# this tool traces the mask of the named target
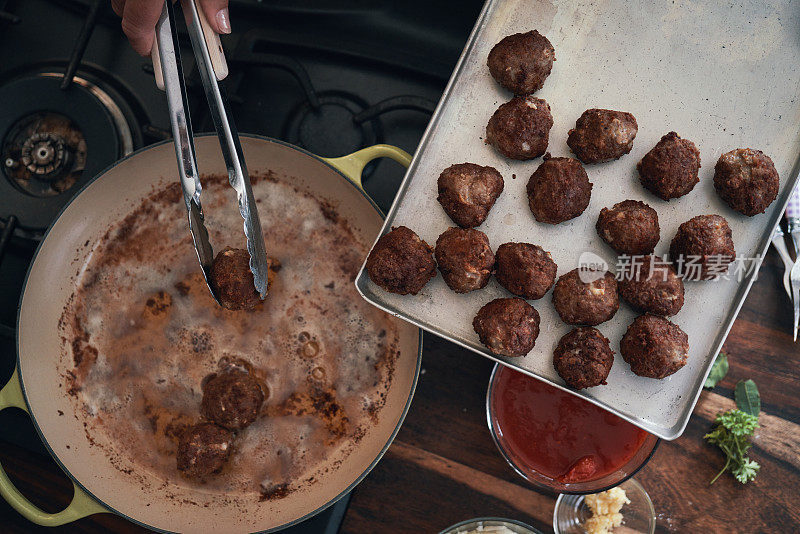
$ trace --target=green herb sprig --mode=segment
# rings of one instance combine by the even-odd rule
[[[726,454],[726,462],[722,469],[709,483],[712,484],[728,469],[736,479],[743,484],[753,480],[756,476],[760,467],[758,463],[748,458],[747,453],[752,446],[750,439],[758,426],[758,416],[760,412],[760,396],[755,383],[751,380],[738,382],[735,391],[735,399],[738,408],[717,415],[712,431],[703,437],[710,443],[716,445]]]

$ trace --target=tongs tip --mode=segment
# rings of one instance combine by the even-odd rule
[[[254,283],[256,291],[259,295],[262,301],[267,297],[270,287],[270,262],[265,255],[261,258],[251,253],[250,256],[250,270],[253,275]]]

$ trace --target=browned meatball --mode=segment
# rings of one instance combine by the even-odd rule
[[[575,389],[581,389],[605,384],[614,360],[614,353],[609,344],[609,340],[602,335],[597,329],[590,327],[577,327],[561,338],[554,352],[553,362],[557,372],[567,385]]]
[[[218,374],[212,375],[204,382],[201,406],[201,412],[204,417],[213,422],[230,430],[241,430],[254,422],[258,415],[264,400],[265,395],[258,381],[248,372],[237,370],[229,370]]]
[[[584,169],[580,162],[572,158],[552,157],[548,155],[544,156],[544,161],[531,176],[527,185],[527,192],[530,208],[537,221],[552,224],[557,224],[579,216],[587,207],[590,201],[592,186]]]
[[[432,254],[432,248],[414,232],[405,226],[400,226],[394,228],[378,240],[367,258],[366,266],[369,277],[376,284],[387,291],[403,295],[410,294],[416,295],[436,274],[436,266]]]
[[[659,379],[664,378],[674,373],[686,364],[689,347],[687,334],[679,327],[665,318],[648,314],[637,317],[628,328],[620,343],[620,349],[623,359],[630,364],[631,370],[639,376]]]
[[[640,259],[636,259],[629,272],[618,281],[619,294],[634,308],[640,311],[665,316],[675,315],[682,307],[684,303],[684,286],[671,264],[653,256],[645,256]]]
[[[541,247],[527,243],[504,243],[498,248],[496,254],[496,271],[495,275],[499,283],[510,292],[526,299],[539,299],[543,297],[555,282],[557,267],[549,252],[544,251]]]
[[[645,203],[633,200],[626,200],[614,205],[611,209],[603,208],[600,213],[596,226],[599,236],[614,250],[619,254],[638,255],[651,254],[660,238],[660,229],[657,212]]]
[[[550,73],[555,59],[553,46],[548,39],[540,34],[535,29],[526,33],[517,33],[504,38],[493,47],[488,56],[487,64],[493,78],[504,87],[516,94],[523,94],[532,93],[540,89]]]
[[[712,279],[727,272],[729,264],[735,260],[736,255],[732,238],[732,232],[725,218],[718,215],[699,215],[680,225],[677,233],[670,244],[670,260],[678,265],[678,274],[684,278],[693,279]]]
[[[471,163],[463,163],[450,166],[441,173],[438,179],[438,200],[449,217],[459,226],[464,228],[475,227],[483,223],[492,207],[504,188],[504,181],[502,176],[495,168],[488,166],[482,166]]]
[[[750,216],[763,213],[778,195],[780,183],[778,174],[771,159],[760,151],[751,149],[737,149],[721,155],[715,167],[714,185],[717,192],[722,199],[729,204],[731,208],[745,215]]]
[[[253,274],[250,270],[250,256],[246,250],[227,247],[214,258],[210,271],[210,283],[221,305],[229,310],[240,310],[252,308],[262,301],[255,287]]]
[[[484,233],[474,229],[450,228],[441,234],[437,240],[435,248],[435,257],[440,271],[447,285],[457,293],[465,293],[485,287],[489,280],[495,261],[495,257],[489,244],[489,240]]]
[[[680,197],[689,193],[699,181],[698,176],[700,166],[700,154],[693,142],[681,138],[674,132],[669,132],[644,156],[637,166],[638,171],[642,185],[647,189],[664,200]]]
[[[596,279],[587,283],[583,282],[578,268],[560,276],[553,290],[553,302],[557,312],[563,321],[568,324],[593,326],[611,319],[619,308],[616,279],[612,273],[606,272],[601,276],[597,273],[585,273]]]
[[[506,356],[524,356],[533,348],[539,333],[539,314],[531,305],[519,298],[500,298],[491,301],[482,307],[478,312],[473,321],[473,327],[483,344],[494,354]]]
[[[634,140],[638,131],[636,119],[631,113],[602,109],[589,109],[584,112],[576,122],[576,128],[569,131],[567,143],[574,154],[584,163],[598,163],[618,159],[632,150]]]
[[[517,96],[510,101],[500,106],[489,120],[486,130],[486,142],[492,145],[505,157],[518,160],[529,160],[540,156],[545,153],[548,145],[549,132],[553,124],[553,120],[549,106],[545,100],[536,98],[532,96]]]
[[[180,434],[176,457],[177,468],[184,476],[202,480],[212,475],[220,472],[231,454],[233,435],[229,430],[212,423],[199,423],[187,429]]]

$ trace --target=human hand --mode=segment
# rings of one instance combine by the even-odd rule
[[[116,14],[122,18],[122,29],[136,52],[143,56],[149,55],[151,51],[155,37],[155,26],[163,10],[164,0],[111,0],[112,7]],[[227,34],[231,32],[228,8],[228,0],[197,0],[207,19],[212,28],[219,34]]]

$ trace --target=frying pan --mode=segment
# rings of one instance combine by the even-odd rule
[[[303,520],[326,508],[361,481],[387,450],[408,411],[422,362],[420,330],[398,319],[399,354],[386,402],[378,420],[338,468],[319,478],[318,482],[280,499],[249,503],[245,510],[229,500],[204,493],[202,489],[184,488],[186,499],[166,498],[158,480],[152,480],[149,489],[120,473],[98,447],[92,447],[65,389],[57,364],[64,356],[58,326],[60,316],[76,286],[76,274],[93,247],[83,245],[99,241],[105,232],[152,193],[153,187],[176,179],[175,149],[170,141],[138,151],[111,167],[94,179],[69,203],[49,229],[36,252],[25,281],[19,309],[17,329],[17,367],[11,379],[0,392],[0,410],[14,406],[28,412],[44,444],[75,486],[73,501],[61,512],[49,514],[33,505],[16,489],[0,466],[0,493],[19,513],[38,525],[58,526],[95,513],[115,513],[153,530],[189,532],[272,532]],[[411,157],[403,150],[387,145],[376,145],[340,158],[324,159],[281,141],[255,136],[241,136],[242,146],[251,172],[273,172],[333,203],[363,242],[372,243],[382,226],[382,213],[363,190],[360,175],[366,163],[379,157],[388,157],[408,167]],[[196,139],[198,163],[204,172],[222,174],[227,172],[215,137],[201,136]],[[189,502],[210,502],[208,507]]]

